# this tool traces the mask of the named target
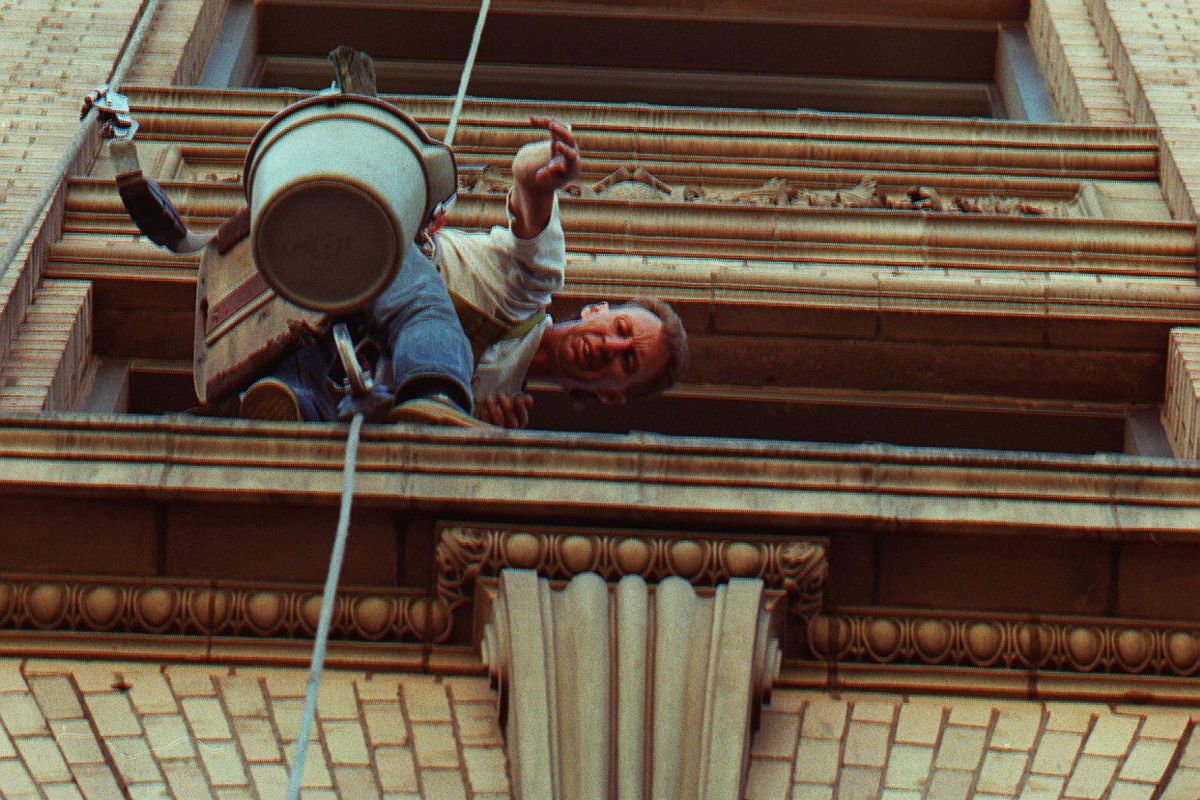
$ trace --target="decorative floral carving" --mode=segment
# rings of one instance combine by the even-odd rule
[[[1200,672],[1200,627],[1147,626],[1129,621],[1107,624],[1071,619],[1030,621],[1018,618],[993,618],[839,614],[814,616],[807,627],[807,645],[811,656],[824,660],[850,660],[873,663],[898,663],[1116,673],[1190,676]]]
[[[671,575],[683,577],[694,585],[712,586],[736,577],[761,577],[767,588],[786,591],[791,612],[808,617],[819,609],[828,570],[824,543],[817,541],[759,541],[681,537],[644,533],[609,533],[589,535],[567,530],[504,530],[459,525],[443,527],[435,556],[438,570],[437,595],[451,611],[469,603],[477,576],[497,576],[502,569],[510,567],[535,569],[542,577],[564,581],[584,572],[595,572],[611,583],[630,573],[653,583]]]
[[[608,193],[630,198],[640,198],[657,199],[663,197],[669,197],[672,193],[672,188],[642,167],[634,164],[618,168],[593,186],[592,191],[597,194]]]

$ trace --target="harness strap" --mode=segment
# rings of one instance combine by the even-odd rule
[[[544,320],[548,313],[544,307],[540,309],[532,315],[511,325],[506,325],[482,310],[455,292],[449,291],[450,296],[461,325],[471,344],[475,364],[477,364],[488,347],[500,341],[522,338]]]

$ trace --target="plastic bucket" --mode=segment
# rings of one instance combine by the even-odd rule
[[[395,276],[405,252],[437,206],[452,197],[457,183],[451,151],[430,138],[417,124],[393,106],[377,99],[358,95],[328,94],[303,100],[278,113],[258,132],[246,156],[244,184],[251,215],[251,241],[255,263],[269,285],[280,295],[299,306],[320,311],[343,312],[365,305],[382,291]]]

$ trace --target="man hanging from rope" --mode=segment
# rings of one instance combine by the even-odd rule
[[[555,192],[579,173],[579,149],[569,127],[548,118],[534,117],[530,122],[549,131],[549,140],[523,146],[513,159],[513,184],[507,199],[509,224],[480,235],[446,228],[434,235],[432,257],[411,246],[396,278],[370,306],[368,329],[381,346],[391,372],[382,383],[392,388],[357,400],[347,395],[339,403],[328,389],[327,370],[334,357],[332,342],[325,336],[285,359],[270,376],[257,381],[242,395],[241,414],[250,418],[330,421],[364,412],[370,421],[414,422],[468,426],[484,422],[511,428],[526,427],[533,398],[524,388],[527,377],[552,382],[569,391],[592,395],[602,403],[622,405],[627,399],[664,390],[673,384],[687,361],[686,335],[675,311],[663,302],[645,298],[614,307],[601,303],[586,306],[578,319],[554,323],[544,314],[553,293],[563,286],[566,247]]]

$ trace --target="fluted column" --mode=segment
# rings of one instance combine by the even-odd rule
[[[500,692],[515,798],[598,798],[614,796],[623,800],[716,800],[741,796],[756,713],[778,672],[781,655],[765,605],[762,580],[734,579],[702,597],[684,580],[672,576],[651,589],[640,576],[627,575],[613,587],[591,572],[578,576],[558,592],[531,570],[504,570],[484,635],[483,654]]]

